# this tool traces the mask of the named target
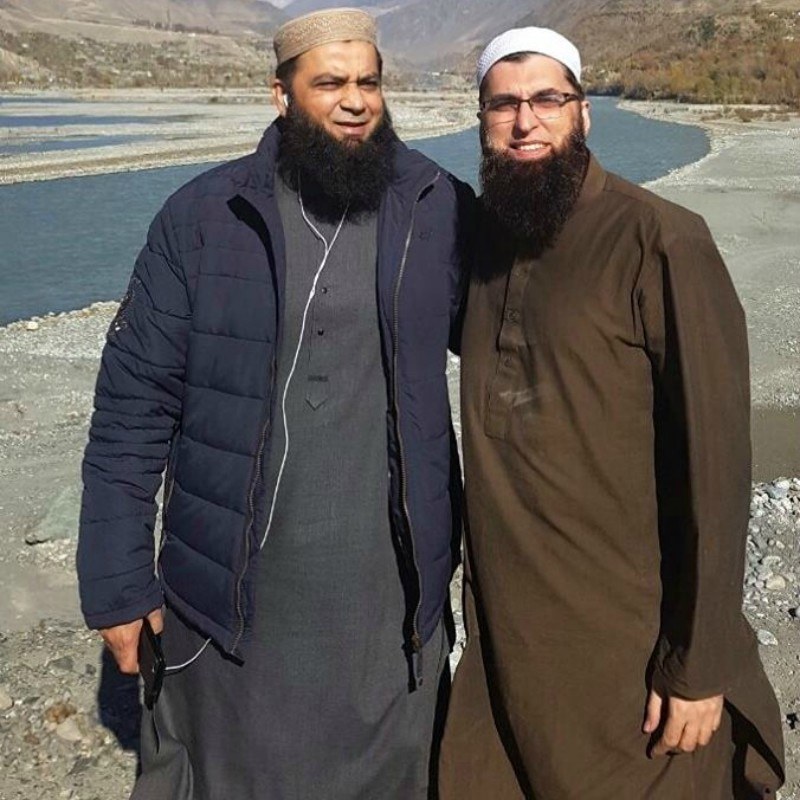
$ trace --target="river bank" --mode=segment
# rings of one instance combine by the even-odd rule
[[[134,776],[138,705],[136,683],[116,676],[95,634],[85,631],[80,620],[74,574],[75,538],[80,490],[80,460],[85,441],[100,350],[117,304],[111,301],[72,312],[13,323],[0,329],[0,568],[7,602],[0,605],[0,798],[16,800],[34,797],[86,800],[126,797]],[[747,309],[753,352],[753,393],[756,415],[775,413],[786,427],[766,426],[774,434],[778,467],[765,466],[753,488],[744,607],[759,636],[763,660],[777,691],[784,720],[790,778],[782,800],[800,800],[800,630],[796,558],[800,550],[800,469],[792,469],[792,448],[799,448],[800,429],[788,415],[798,413],[800,378],[797,348],[800,290],[800,248],[796,243],[800,169],[797,121],[709,127],[713,147],[708,157],[651,184],[652,189],[705,215],[719,243]],[[676,122],[677,109],[650,104],[639,113],[667,114]],[[756,452],[769,452],[765,437],[753,416]],[[457,583],[452,594],[457,607],[461,603]],[[457,380],[454,365],[450,367],[453,389]]]
[[[6,184],[228,160],[252,152],[267,125],[276,117],[267,89],[259,90],[86,90],[63,94],[11,95],[12,102],[0,105],[0,138],[8,152],[0,152],[0,185]],[[475,99],[470,93],[387,92],[387,97],[396,130],[402,138],[410,140],[457,132],[475,125]],[[47,127],[33,122],[47,116],[55,122]],[[43,148],[44,152],[25,152],[35,146]],[[25,116],[31,117],[31,125],[25,125]]]

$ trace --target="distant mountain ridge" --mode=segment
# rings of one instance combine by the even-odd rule
[[[419,0],[301,0],[290,0],[284,7],[285,12],[291,16],[295,17],[318,10],[342,7],[351,7],[360,8],[376,16],[381,16],[395,11],[421,1]]]
[[[489,40],[504,29],[532,24],[555,28],[574,40],[583,54],[585,83],[590,90],[640,98],[668,98],[726,103],[761,102],[799,106],[800,100],[800,0],[468,0],[275,0],[281,10],[265,0],[0,0],[0,84],[15,86],[61,85],[66,86],[250,86],[262,83],[274,67],[270,38],[284,20],[320,8],[358,6],[378,16],[380,45],[386,59],[389,86],[463,87],[473,74],[478,54]]]
[[[0,5],[0,24],[5,32],[24,30],[48,30],[60,25],[63,33],[78,25],[89,25],[126,27],[136,23],[140,28],[146,23],[166,29],[172,28],[199,29],[234,35],[261,34],[271,32],[289,17],[265,0],[1,0]]]
[[[273,32],[288,18],[283,12],[263,0],[0,0],[0,83],[12,86],[162,86],[249,85],[264,81],[273,64],[270,45]]]
[[[509,27],[523,15],[545,4],[546,0],[434,0],[293,0],[283,8],[290,16],[298,16],[315,10],[349,6],[362,8],[378,17],[381,48],[386,54],[412,65],[439,65],[455,59],[505,28]]]

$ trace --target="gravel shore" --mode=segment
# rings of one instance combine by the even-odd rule
[[[14,323],[0,330],[0,517],[4,535],[0,539],[0,572],[7,601],[0,605],[0,799],[21,800],[35,797],[92,800],[126,797],[135,776],[139,710],[137,682],[118,676],[94,634],[85,630],[80,620],[74,574],[80,460],[86,437],[98,356],[117,303],[98,303],[87,309]],[[653,183],[654,190],[704,214],[720,243],[748,313],[754,360],[753,391],[758,410],[777,413],[788,428],[780,438],[774,472],[766,465],[753,489],[745,587],[745,611],[757,632],[765,665],[778,693],[785,724],[789,777],[782,800],[800,800],[800,615],[798,608],[800,536],[800,469],[791,469],[800,427],[794,414],[800,406],[800,355],[797,342],[800,305],[800,248],[797,244],[800,126],[795,122],[724,124],[712,131],[712,152],[706,159]],[[451,389],[457,386],[456,360],[451,361]],[[665,107],[651,106],[647,113],[665,113]],[[763,440],[756,425],[756,449]],[[454,660],[459,657],[463,640],[457,644]],[[452,596],[459,602],[458,580]]]
[[[266,127],[276,115],[267,90],[118,90],[73,92],[68,95],[38,94],[31,103],[22,94],[12,104],[0,106],[0,139],[8,148],[25,147],[35,143],[47,147],[59,143],[97,142],[97,146],[0,155],[0,185],[12,183],[227,160],[252,152]],[[403,139],[418,139],[456,132],[476,125],[474,95],[453,91],[438,93],[388,92],[387,97],[396,130]],[[9,116],[86,117],[86,123],[47,127],[4,124],[4,118]],[[115,144],[98,141],[103,137],[114,137]],[[108,119],[101,126],[91,120],[100,117]]]

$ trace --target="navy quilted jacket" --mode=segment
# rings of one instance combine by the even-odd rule
[[[208,171],[175,192],[154,220],[119,312],[109,330],[96,389],[95,408],[83,467],[84,489],[78,559],[82,608],[89,627],[107,627],[138,619],[166,600],[184,617],[229,652],[240,657],[252,625],[254,560],[264,531],[268,490],[263,471],[269,452],[286,267],[283,233],[273,188],[280,123],[267,129],[256,153]],[[389,403],[386,434],[390,466],[390,511],[393,531],[403,561],[408,611],[405,632],[409,645],[418,649],[432,634],[441,616],[453,564],[454,543],[460,530],[460,480],[446,384],[446,352],[460,303],[462,254],[474,197],[470,189],[398,141],[396,145],[396,176],[380,205],[377,289]],[[154,565],[155,498],[165,466],[164,529],[155,575]]]

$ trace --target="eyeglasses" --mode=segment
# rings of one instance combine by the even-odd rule
[[[560,117],[564,106],[571,101],[583,99],[580,95],[572,93],[548,92],[534,95],[527,98],[521,98],[510,95],[500,95],[487,99],[480,104],[481,111],[490,115],[496,122],[507,122],[515,120],[523,104],[527,104],[539,120],[552,120]]]

